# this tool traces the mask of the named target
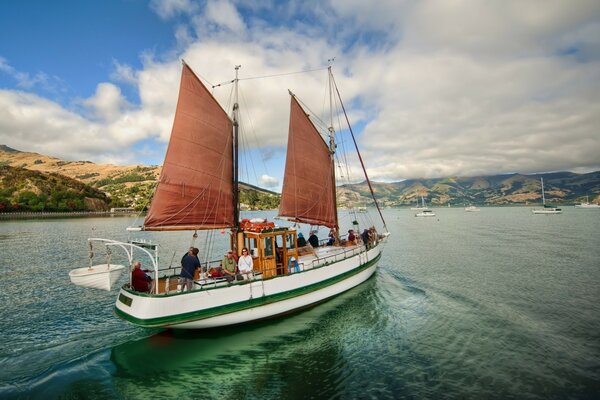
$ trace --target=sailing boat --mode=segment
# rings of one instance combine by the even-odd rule
[[[421,196],[421,203],[420,207],[417,199],[417,203],[415,207],[411,207],[411,210],[427,210],[428,208],[426,204],[423,196]]]
[[[586,195],[586,201],[581,203],[577,205],[575,205],[576,208],[587,209],[600,209],[600,205],[598,204],[593,203],[589,203],[589,197],[590,196]]]
[[[541,177],[541,185],[543,204],[543,208],[536,208],[532,209],[532,213],[535,214],[557,214],[562,213],[562,209],[554,207],[547,205],[546,204],[545,199],[544,188],[543,177]]]
[[[389,233],[373,233],[373,240],[366,244],[351,243],[337,236],[334,245],[311,248],[298,247],[296,226],[280,227],[265,220],[240,220],[238,195],[238,119],[239,107],[237,101],[238,65],[234,82],[236,97],[231,119],[188,65],[184,61],[179,96],[172,132],[159,182],[142,229],[149,231],[190,230],[230,230],[229,248],[239,255],[245,246],[253,256],[253,272],[244,279],[230,281],[205,272],[218,266],[219,260],[203,263],[204,271],[196,274],[192,289],[183,291],[178,284],[179,269],[159,266],[158,244],[138,241],[120,242],[103,239],[91,239],[111,248],[122,248],[132,263],[134,252],[145,254],[152,260],[153,287],[149,293],[136,292],[130,282],[121,286],[115,305],[115,313],[124,320],[141,327],[167,327],[181,329],[203,329],[251,322],[285,314],[319,303],[361,284],[374,273]],[[296,97],[291,93],[288,147],[279,216],[293,222],[327,227],[339,233],[336,203],[336,183],[333,165],[335,146],[333,126],[328,128],[329,143],[325,142]],[[330,93],[339,93],[329,66]]]

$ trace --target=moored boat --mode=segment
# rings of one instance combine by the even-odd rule
[[[415,213],[415,217],[435,217],[436,215],[432,210],[426,209],[427,210],[423,210],[417,213]]]
[[[586,201],[579,204],[575,205],[575,208],[584,209],[600,209],[600,204],[591,203],[589,202],[589,198],[586,194]]]
[[[544,185],[543,178],[540,178],[541,182],[541,187],[543,203],[543,207],[541,208],[536,208],[532,209],[532,213],[535,214],[544,214],[548,215],[553,214],[558,214],[562,213],[562,209],[560,208],[554,207],[547,205],[546,204],[544,190]]]

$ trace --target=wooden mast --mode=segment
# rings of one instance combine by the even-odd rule
[[[330,126],[328,127],[329,135],[329,146],[331,162],[332,165],[331,172],[332,185],[331,186],[333,203],[335,212],[334,213],[334,226],[336,238],[336,242],[339,238],[339,224],[337,210],[336,184],[335,171],[335,151],[336,147],[335,142],[335,131],[333,125],[333,89],[332,70],[331,65],[328,68],[329,97],[330,105]]]

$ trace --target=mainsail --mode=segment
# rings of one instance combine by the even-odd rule
[[[152,203],[144,223],[144,230],[167,230],[206,229],[230,227],[234,225],[233,186],[233,157],[232,132],[233,124],[230,118],[190,68],[184,62],[176,112],[171,135],[160,178]]]
[[[332,227],[336,226],[336,207],[333,192],[334,181],[333,176],[333,165],[330,150],[309,118],[292,94],[287,154],[284,179],[279,210],[279,215],[303,223]]]

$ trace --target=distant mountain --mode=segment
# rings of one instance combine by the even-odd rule
[[[600,201],[600,171],[584,174],[579,174],[568,172],[559,172],[529,175],[516,174],[470,177],[458,177],[434,179],[413,179],[392,183],[384,183],[372,182],[378,201],[385,206],[404,206],[415,205],[423,195],[428,205],[441,206],[452,205],[461,206],[469,204],[486,205],[513,205],[542,203],[540,176],[544,178],[546,202],[563,204],[578,203],[584,200],[586,195],[595,202]],[[338,202],[342,205],[353,205],[372,204],[367,183],[363,182],[358,184],[344,185],[338,188]]]

